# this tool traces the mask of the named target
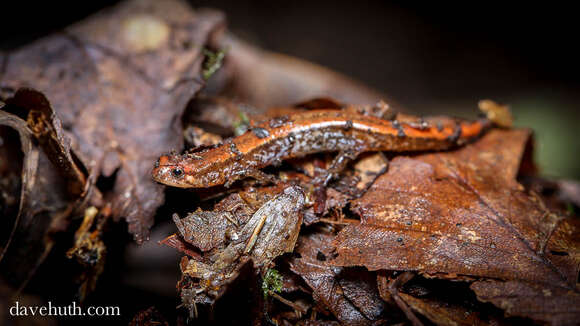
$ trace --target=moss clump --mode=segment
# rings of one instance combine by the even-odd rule
[[[207,80],[222,66],[223,60],[225,57],[225,51],[221,50],[215,52],[211,52],[213,51],[207,49],[203,49],[203,53],[206,57],[202,74],[204,80]]]
[[[282,289],[283,283],[282,277],[278,271],[274,269],[268,269],[263,279],[262,286],[264,297],[267,297],[270,293],[274,292],[276,293],[280,293]]]

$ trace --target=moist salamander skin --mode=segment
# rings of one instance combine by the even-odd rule
[[[244,134],[227,140],[218,146],[191,153],[160,156],[153,170],[153,177],[157,182],[170,186],[185,188],[204,188],[225,184],[253,175],[260,169],[287,159],[320,152],[331,152],[350,153],[351,156],[370,151],[394,151],[399,152],[410,151],[443,150],[462,145],[479,137],[491,124],[490,120],[463,121],[441,118],[433,118],[421,119],[422,123],[382,119],[372,116],[344,110],[312,110],[279,117],[258,125]]]

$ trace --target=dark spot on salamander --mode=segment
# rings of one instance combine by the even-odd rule
[[[294,133],[289,133],[288,135],[288,139],[290,142],[294,142],[295,141],[295,137]]]
[[[344,129],[348,131],[349,130],[353,128],[353,122],[351,120],[347,120],[345,124]]]
[[[277,117],[270,120],[269,125],[271,128],[277,128],[282,126],[290,121],[289,117],[286,115],[278,117]]]
[[[260,138],[261,139],[265,138],[269,136],[269,132],[266,129],[257,127],[255,128],[253,128],[252,131],[256,137]]]
[[[326,261],[326,256],[320,251],[318,251],[316,257],[317,260],[322,261]]]
[[[453,134],[448,137],[447,136],[447,140],[453,143],[457,142],[461,136],[462,130],[460,124],[458,124],[460,123],[456,124]]]
[[[398,120],[393,120],[392,123],[393,127],[395,127],[398,131],[397,136],[400,137],[405,137],[406,135],[403,128],[399,122]]]
[[[232,154],[236,155],[236,159],[240,159],[242,155],[240,154],[242,154],[237,147],[234,142],[231,142],[230,145],[230,150],[232,153]]]
[[[428,122],[423,119],[425,118],[421,116],[419,120],[419,128],[417,129],[424,130],[425,130],[429,128],[430,126]]]

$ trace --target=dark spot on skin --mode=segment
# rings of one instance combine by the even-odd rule
[[[171,172],[173,176],[177,178],[182,176],[183,175],[183,171],[180,167],[176,167],[174,168],[173,168]]]
[[[288,135],[288,139],[290,142],[294,142],[295,140],[295,135],[293,133],[289,133]]]
[[[236,143],[231,142],[230,145],[230,151],[235,155],[241,155],[241,153],[235,144]]]
[[[257,127],[255,128],[253,128],[252,131],[257,137],[261,139],[265,138],[269,136],[269,132],[266,129]]]
[[[396,241],[401,243],[402,241],[403,243],[403,239],[404,238],[400,237],[399,238],[398,237]]]
[[[447,137],[447,140],[454,143],[458,141],[461,136],[461,131],[462,133],[461,126],[458,124],[456,124],[453,134],[451,136]]]
[[[322,261],[326,261],[326,256],[320,251],[318,251],[316,257],[317,260]]]
[[[360,248],[358,251],[359,254],[363,254],[363,252]]]
[[[428,129],[429,128],[429,124],[423,119],[425,118],[421,116],[419,121],[420,127],[420,128],[424,130],[424,129]]]
[[[345,126],[345,130],[347,130],[347,131],[351,129],[352,127],[353,129],[353,122],[351,120],[347,120]]]
[[[408,221],[407,220],[406,225],[411,226],[412,225],[412,221]]]
[[[457,227],[461,227],[462,224],[460,223],[456,223],[456,224]]]
[[[403,128],[400,123],[396,120],[393,120],[392,123],[393,127],[395,127],[398,131],[397,137],[405,137],[406,135]]]
[[[272,128],[277,128],[282,126],[288,122],[290,120],[288,116],[284,115],[270,120],[269,125]]]

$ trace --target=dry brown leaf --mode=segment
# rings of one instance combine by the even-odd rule
[[[223,23],[223,16],[217,12],[201,10],[193,13],[183,1],[146,1],[126,1],[113,10],[103,12],[59,34],[47,37],[7,55],[5,68],[0,78],[0,87],[5,90],[31,87],[40,91],[46,96],[61,119],[66,130],[71,132],[83,154],[81,158],[87,165],[94,181],[98,176],[115,177],[114,188],[105,196],[113,202],[113,217],[124,217],[129,224],[129,230],[139,243],[147,239],[155,211],[164,201],[162,187],[154,184],[149,175],[153,163],[160,154],[172,148],[179,149],[183,143],[179,126],[179,117],[187,102],[202,86],[200,75],[204,56],[201,52],[211,33]]]
[[[353,204],[354,210],[361,215],[361,225],[349,225],[339,233],[335,242],[338,255],[333,264],[343,266],[362,265],[370,269],[413,270],[431,273],[452,273],[476,276],[550,283],[568,287],[575,283],[576,277],[558,269],[544,252],[545,246],[560,218],[546,211],[538,198],[527,193],[515,180],[523,150],[530,133],[525,130],[493,130],[477,142],[452,152],[428,154],[411,158],[399,157],[392,161],[388,173],[380,177],[367,193]]]
[[[39,148],[31,131],[25,121],[14,115],[0,110],[0,127],[12,129],[18,133],[23,156],[22,171],[21,170],[19,207],[15,216],[7,216],[11,223],[7,237],[0,250],[0,269],[4,278],[8,280],[17,288],[22,288],[32,276],[50,251],[54,243],[48,235],[57,230],[61,229],[63,224],[67,224],[70,213],[78,203],[70,200],[66,184],[59,173],[46,154]],[[24,261],[22,257],[28,257]]]
[[[426,317],[432,322],[437,325],[490,325],[490,322],[481,318],[480,313],[477,312],[458,305],[449,304],[432,299],[416,298],[410,295],[403,293],[397,294],[414,310]],[[496,325],[498,323],[494,321]]]
[[[580,319],[580,293],[572,289],[544,284],[536,284],[520,281],[509,281],[505,282],[495,281],[479,281],[472,284],[471,287],[476,293],[479,300],[486,302],[490,302],[504,310],[507,316],[516,316],[527,317],[538,321],[547,322],[553,325],[576,325]]]
[[[351,325],[371,325],[371,320],[367,318],[347,296],[337,276],[341,269],[332,267],[327,263],[332,254],[331,242],[334,236],[329,233],[319,232],[300,237],[297,245],[296,252],[300,254],[300,258],[293,258],[290,262],[291,270],[302,277],[313,290],[313,298],[320,304],[330,310],[333,314],[341,323]],[[377,317],[376,311],[380,310],[375,308],[377,305],[366,307],[369,317]],[[383,304],[379,302],[378,307]],[[348,282],[344,285],[349,286]]]

